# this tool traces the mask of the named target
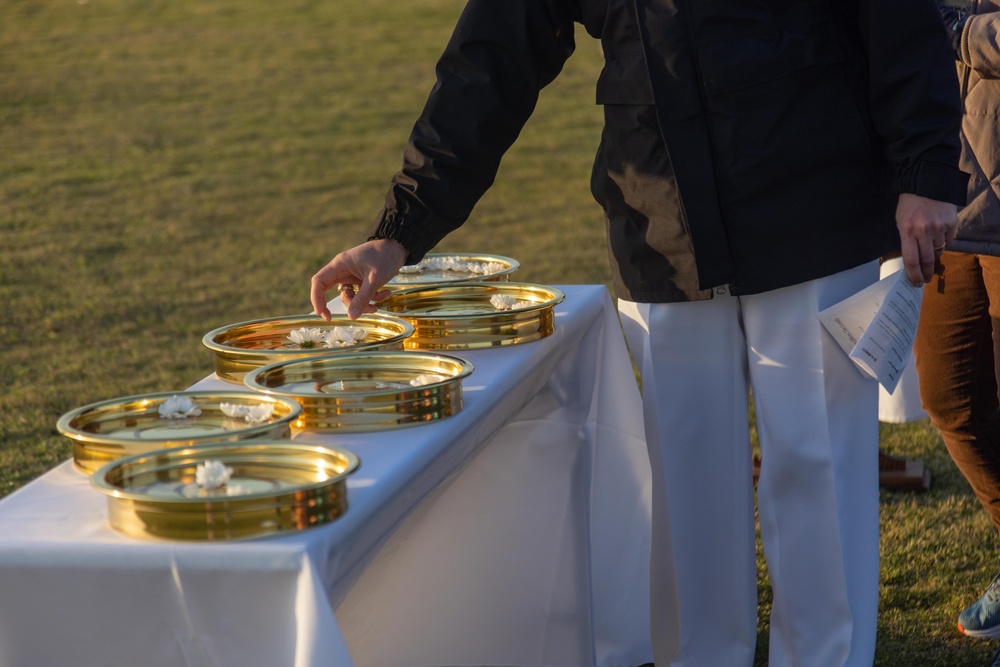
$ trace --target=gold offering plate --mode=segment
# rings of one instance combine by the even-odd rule
[[[107,495],[109,524],[116,530],[130,537],[204,541],[239,539],[318,526],[333,521],[347,510],[346,478],[360,466],[358,458],[349,451],[306,443],[284,442],[229,443],[156,451],[121,459],[103,466],[91,478],[92,487]],[[217,461],[231,470],[231,478],[220,488],[206,489],[198,482],[198,466]]]
[[[76,468],[88,475],[109,462],[125,457],[165,448],[189,446],[210,443],[288,437],[291,432],[291,423],[301,415],[301,407],[296,401],[278,396],[266,396],[245,390],[224,392],[210,391],[187,391],[129,396],[86,405],[62,415],[56,424],[59,432],[73,440],[73,459]],[[160,415],[160,406],[174,397],[190,399],[201,414],[180,418],[167,418]],[[273,409],[269,417],[259,422],[249,422],[244,418],[233,418],[221,411],[223,403],[247,409],[267,404]]]
[[[407,320],[415,326],[415,332],[402,343],[406,349],[448,350],[489,348],[530,342],[551,335],[555,328],[554,307],[565,299],[564,293],[552,287],[525,283],[506,282],[502,283],[471,283],[410,288],[394,292],[389,298],[379,304],[381,311]],[[498,296],[515,302],[514,308],[500,310],[490,301]]]
[[[243,380],[247,387],[266,394],[296,399],[304,410],[292,426],[306,430],[354,432],[384,430],[427,423],[454,415],[462,409],[462,380],[473,371],[473,365],[466,360],[445,355],[398,351],[312,358],[270,365],[248,373]]]
[[[500,282],[509,280],[509,276],[519,268],[519,261],[501,255],[480,254],[427,253],[421,262],[411,267],[404,267],[386,285],[391,289],[397,289],[420,285],[443,284],[470,282]],[[468,270],[473,266],[481,270],[476,271]]]
[[[246,373],[257,368],[282,361],[294,360],[321,354],[347,354],[364,351],[401,350],[404,339],[413,333],[413,327],[408,321],[395,317],[376,314],[363,316],[356,320],[351,320],[345,315],[334,315],[329,323],[315,315],[293,316],[248,321],[218,328],[203,336],[203,345],[214,352],[216,373],[220,379],[241,385]],[[364,329],[366,334],[362,340],[346,347],[327,348],[322,346],[302,348],[291,341],[289,336],[294,330],[316,328],[327,334],[337,327],[358,327]]]

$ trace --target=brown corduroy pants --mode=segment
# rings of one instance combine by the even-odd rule
[[[921,312],[914,349],[922,405],[935,427],[939,429],[950,455],[991,517],[995,527],[1000,531],[1000,398],[997,393],[1000,380],[1000,257],[946,251],[939,259],[933,280],[924,287]]]

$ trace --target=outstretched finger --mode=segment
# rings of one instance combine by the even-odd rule
[[[310,301],[316,314],[320,315],[325,321],[330,321],[332,315],[328,307],[327,293],[340,284],[349,283],[353,280],[349,271],[338,269],[336,263],[339,258],[336,258],[314,275],[311,280]]]
[[[321,272],[313,276],[311,283],[310,299],[314,312],[322,317],[325,321],[330,321],[331,315],[330,311],[327,305],[326,293],[332,285],[327,285],[321,276]]]
[[[348,317],[353,320],[361,316],[362,314],[375,312],[378,309],[371,303],[374,299],[376,289],[371,280],[364,280],[361,284],[354,292],[353,296],[349,299],[347,311]]]

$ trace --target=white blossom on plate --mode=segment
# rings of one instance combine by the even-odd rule
[[[491,297],[490,302],[497,310],[511,310],[532,307],[534,303],[527,300],[518,300],[513,296],[502,294],[496,294]]]
[[[265,422],[272,417],[274,410],[273,404],[269,403],[261,403],[254,405],[243,405],[228,403],[219,403],[220,410],[227,416],[236,420],[241,420],[253,424]]]
[[[497,310],[513,310],[532,307],[536,304],[527,300],[518,300],[513,296],[501,294],[496,294],[491,297],[490,302]]]
[[[498,262],[467,262],[467,269],[470,273],[484,275],[498,274],[507,268],[505,264]]]
[[[443,381],[445,379],[443,376],[432,374],[422,374],[410,380],[410,385],[415,386],[421,386]]]
[[[490,299],[490,303],[498,310],[508,310],[514,307],[517,301],[516,298],[509,295],[501,294],[495,294]]]
[[[208,460],[203,463],[197,465],[196,472],[196,482],[198,486],[204,489],[209,490],[220,488],[226,485],[233,473],[233,469],[222,462],[217,460]]]
[[[274,412],[274,405],[269,403],[262,403],[247,407],[247,412],[243,419],[250,423],[260,423],[271,419]]]
[[[465,263],[453,256],[445,256],[441,257],[429,257],[420,262],[429,270],[439,271],[460,270],[461,265]]]
[[[458,257],[446,255],[438,257],[426,257],[417,264],[404,266],[399,269],[399,274],[414,274],[426,271],[450,272],[458,272],[476,275],[490,275],[500,273],[508,268],[506,264],[494,261],[480,262],[462,260]]]
[[[367,337],[367,332],[364,328],[355,326],[335,326],[326,333],[324,337],[324,346],[328,348],[335,348],[351,346],[361,342]]]
[[[318,345],[324,342],[324,334],[320,328],[308,328],[304,327],[291,331],[288,335],[288,339],[294,344],[303,349],[309,349],[318,347]]]
[[[193,416],[197,416],[201,415],[201,410],[190,397],[174,395],[161,403],[158,408],[158,412],[161,417],[167,419],[181,419]]]

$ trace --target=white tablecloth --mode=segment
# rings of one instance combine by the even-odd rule
[[[0,663],[3,667],[56,666],[223,666],[566,665],[637,665],[651,660],[648,623],[649,479],[638,392],[611,299],[603,286],[563,286],[567,300],[556,309],[556,332],[543,340],[511,347],[458,353],[477,367],[464,383],[464,409],[458,415],[428,425],[368,434],[300,434],[297,439],[331,443],[358,453],[363,466],[348,482],[349,511],[331,525],[280,536],[225,543],[140,542],[117,534],[106,525],[106,500],[68,461],[0,501]],[[210,376],[194,388],[231,387]]]

